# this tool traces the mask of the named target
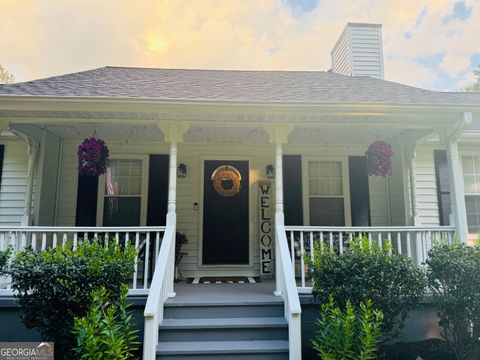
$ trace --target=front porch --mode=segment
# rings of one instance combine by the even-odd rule
[[[165,318],[165,309],[178,290],[178,299],[192,296],[193,285],[174,284],[176,232],[185,233],[188,241],[181,250],[185,253],[179,266],[184,277],[249,276],[274,280],[249,287],[238,287],[238,291],[258,291],[271,284],[269,289],[282,304],[283,317],[288,324],[288,345],[291,359],[298,359],[300,344],[300,323],[301,309],[298,294],[312,292],[305,256],[313,257],[313,244],[321,242],[341,253],[345,251],[352,236],[365,233],[371,241],[383,246],[390,240],[393,251],[405,253],[421,266],[434,238],[452,239],[454,232],[464,240],[466,225],[461,205],[463,194],[458,183],[452,182],[453,214],[456,226],[439,226],[440,221],[423,221],[421,194],[417,175],[415,158],[417,145],[436,140],[434,128],[448,129],[457,120],[446,115],[411,114],[403,118],[396,110],[342,109],[291,109],[265,115],[265,109],[229,105],[236,109],[217,107],[190,108],[191,104],[168,115],[156,113],[112,113],[108,119],[104,112],[90,111],[88,120],[75,122],[63,114],[52,112],[52,119],[17,118],[9,122],[10,131],[27,142],[29,151],[26,188],[20,226],[0,226],[0,247],[12,245],[17,253],[27,245],[42,250],[68,242],[74,244],[96,236],[101,240],[133,244],[139,253],[130,283],[131,294],[146,294],[144,356],[153,360],[159,340],[158,328]],[[96,178],[78,176],[76,148],[83,139],[92,135],[105,140],[110,149],[109,173]],[[394,148],[392,178],[368,177],[364,155],[369,143],[378,138],[386,139]],[[216,171],[233,169],[237,171],[240,184],[231,197],[228,192],[231,188],[216,189],[214,183]],[[458,168],[458,148],[448,142],[450,171],[454,176]],[[11,294],[9,279],[4,279],[2,294]],[[79,120],[80,113],[74,111],[75,120]]]

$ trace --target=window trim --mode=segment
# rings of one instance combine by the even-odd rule
[[[140,226],[146,226],[147,217],[148,195],[149,161],[149,155],[115,155],[110,157],[110,159],[115,160],[142,160],[142,173],[141,192],[140,199],[141,197],[140,220]],[[98,186],[97,205],[97,216],[96,220],[97,226],[103,226],[104,205],[105,193],[105,174],[99,176]]]
[[[462,175],[462,179],[464,191],[465,206],[465,210],[467,217],[467,221],[468,233],[471,234],[476,234],[480,233],[480,230],[474,230],[471,228],[475,227],[480,228],[480,225],[477,226],[473,224],[472,225],[468,224],[468,214],[467,210],[466,201],[468,196],[473,197],[480,197],[480,192],[473,193],[471,192],[466,192],[465,183],[465,172],[464,159],[467,158],[480,158],[480,156],[478,152],[470,151],[460,152]]]
[[[336,161],[341,162],[342,166],[343,195],[344,201],[344,212],[345,226],[351,226],[351,211],[350,192],[349,179],[348,156],[302,156],[302,187],[306,191],[302,191],[303,205],[303,221],[306,226],[310,226],[310,208],[309,203],[310,195],[309,180],[308,165],[309,161]],[[337,196],[323,196],[326,197],[333,197],[337,198]]]

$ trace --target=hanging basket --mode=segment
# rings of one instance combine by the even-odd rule
[[[78,147],[79,171],[80,175],[95,176],[101,175],[105,173],[108,161],[109,154],[109,150],[107,146],[103,140],[92,137],[84,140]]]
[[[371,176],[382,176],[384,177],[392,175],[392,161],[391,159],[394,153],[391,145],[381,140],[378,140],[372,143],[371,143],[366,153],[367,158],[368,170],[368,174]]]

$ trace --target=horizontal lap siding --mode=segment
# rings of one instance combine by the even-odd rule
[[[5,150],[3,164],[3,171],[0,192],[0,226],[16,226],[20,225],[23,214],[27,179],[27,168],[28,164],[27,147],[22,141],[6,141],[1,143],[5,145]]]
[[[418,216],[420,217],[422,225],[431,226],[440,226],[436,181],[434,159],[434,152],[433,148],[424,146],[425,147],[417,147],[415,162],[416,168],[416,181]]]

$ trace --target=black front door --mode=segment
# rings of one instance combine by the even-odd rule
[[[249,264],[249,225],[248,221],[249,177],[248,161],[219,161],[207,160],[204,164],[204,196],[203,219],[203,264],[207,265],[222,264]]]

